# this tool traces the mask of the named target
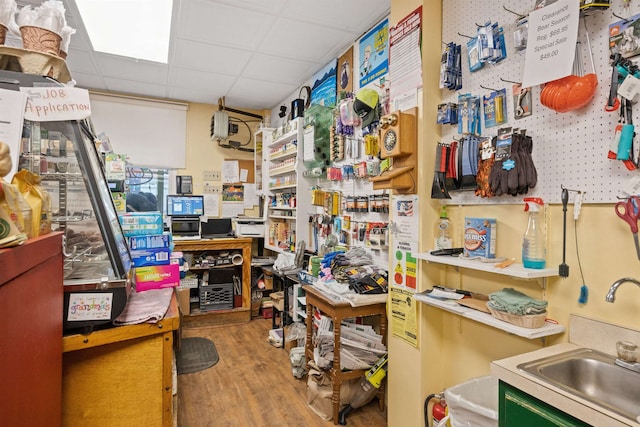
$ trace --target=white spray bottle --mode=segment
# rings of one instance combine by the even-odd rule
[[[529,213],[528,223],[526,231],[523,236],[522,255],[523,266],[526,268],[539,269],[545,268],[546,260],[546,254],[544,226],[539,216],[540,211],[544,206],[544,201],[540,198],[524,198],[525,206],[525,212]]]

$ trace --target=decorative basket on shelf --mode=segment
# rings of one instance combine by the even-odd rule
[[[531,329],[536,329],[542,327],[544,324],[547,313],[545,312],[540,314],[526,315],[516,315],[494,309],[487,304],[487,307],[494,318],[513,324],[520,327]]]

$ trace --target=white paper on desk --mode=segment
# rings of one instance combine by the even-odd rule
[[[27,95],[18,91],[0,89],[0,141],[4,142],[9,145],[12,163],[11,171],[5,178],[7,182],[11,182],[12,177],[17,170],[19,156],[21,149],[21,142],[23,127],[23,121]]]

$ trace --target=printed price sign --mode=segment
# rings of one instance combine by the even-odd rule
[[[572,71],[578,32],[579,14],[579,3],[574,0],[559,0],[554,3],[536,11],[532,11],[529,15],[529,30],[522,87],[526,88],[558,79],[570,75]]]

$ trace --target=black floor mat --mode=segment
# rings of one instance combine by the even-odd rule
[[[207,369],[215,365],[219,360],[219,356],[216,348],[213,342],[207,338],[197,337],[190,337],[181,339],[181,346],[180,350],[177,354],[177,371],[178,375],[183,374],[193,373]]]

